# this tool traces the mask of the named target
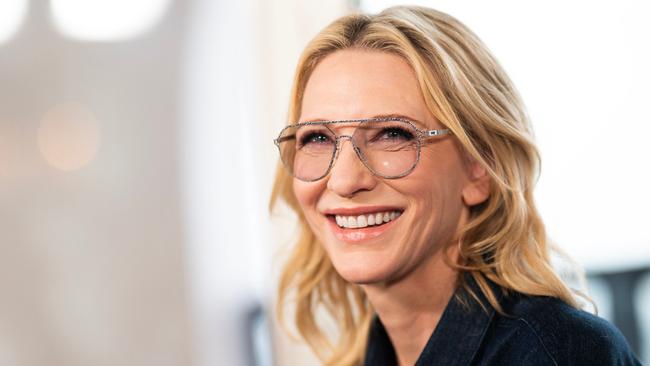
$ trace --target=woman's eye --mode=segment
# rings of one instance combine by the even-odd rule
[[[399,128],[387,128],[382,130],[378,137],[385,140],[410,140],[414,138],[414,135],[410,132],[406,130]]]
[[[330,138],[326,135],[321,133],[309,133],[300,138],[300,145],[303,146],[313,144],[319,144],[328,143],[330,142]]]

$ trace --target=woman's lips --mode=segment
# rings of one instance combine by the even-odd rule
[[[383,234],[393,226],[396,221],[398,221],[401,216],[399,215],[390,221],[378,225],[368,226],[361,228],[346,228],[340,227],[336,222],[335,215],[327,215],[328,223],[336,239],[349,243],[358,243],[375,238]]]

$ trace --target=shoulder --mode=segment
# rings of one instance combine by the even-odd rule
[[[620,331],[607,321],[592,314],[572,307],[558,299],[549,297],[530,296],[515,294],[504,302],[504,310],[508,316],[497,316],[495,327],[501,331],[518,338],[517,343],[528,345],[522,351],[530,357],[534,355],[536,349],[550,364],[563,365],[640,365]]]

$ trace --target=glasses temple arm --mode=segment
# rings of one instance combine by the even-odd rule
[[[439,129],[435,130],[430,130],[426,131],[426,136],[429,137],[437,136],[442,135],[451,134],[451,131],[448,129]]]

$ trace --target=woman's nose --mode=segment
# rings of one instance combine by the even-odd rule
[[[371,190],[375,187],[377,180],[375,176],[365,166],[355,151],[352,141],[340,140],[340,149],[331,169],[328,179],[327,188],[342,197],[352,197],[356,192]]]

